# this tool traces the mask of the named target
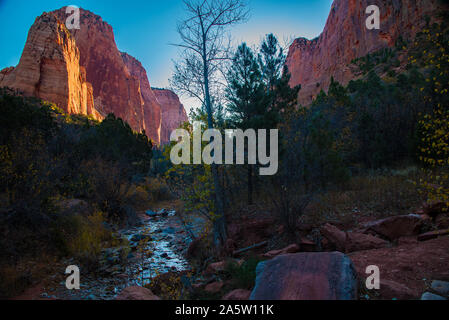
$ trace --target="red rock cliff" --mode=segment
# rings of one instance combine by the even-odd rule
[[[301,84],[302,88],[299,95],[299,102],[304,105],[308,105],[321,89],[327,90],[332,76],[338,81],[344,84],[355,77],[349,67],[352,60],[385,47],[394,45],[399,36],[406,38],[412,36],[425,25],[425,16],[435,16],[435,11],[442,9],[441,0],[334,0],[328,19],[323,32],[319,37],[313,40],[309,40],[302,38],[296,39],[290,47],[286,63],[292,75],[291,86]],[[376,5],[380,8],[381,18],[380,30],[367,30],[366,25],[366,8],[370,5]]]
[[[26,44],[17,68],[7,68],[0,72],[0,87],[9,87],[20,91],[29,96],[35,96],[53,102],[62,109],[69,113],[83,114],[92,116],[97,119],[101,119],[102,115],[94,108],[92,85],[86,81],[86,70],[79,65],[80,55],[74,39],[63,24],[57,20],[53,14],[46,13],[38,17],[29,32]]]
[[[144,119],[146,130],[150,137],[159,143],[161,136],[162,113],[160,104],[151,88],[146,71],[139,61],[126,53],[121,53],[122,58],[131,75],[139,80],[141,93],[144,103]]]
[[[178,128],[183,123],[188,121],[188,117],[184,108],[180,101],[178,96],[173,92],[169,90],[159,89],[153,89],[154,93],[162,107],[162,115],[161,140],[161,144],[165,144],[169,142],[171,133],[173,130]]]
[[[80,52],[80,64],[86,69],[87,79],[92,84],[94,97],[95,107],[104,114],[113,113],[117,116],[128,122],[133,129],[137,131],[146,130],[149,137],[151,137],[155,142],[159,143],[158,135],[151,132],[147,131],[145,116],[145,104],[141,92],[140,81],[130,73],[123,60],[121,54],[116,45],[112,27],[107,23],[103,21],[101,17],[81,8],[80,11],[80,29],[72,29],[71,33],[75,39]],[[60,21],[65,21],[68,16],[65,8],[52,12],[57,16]]]

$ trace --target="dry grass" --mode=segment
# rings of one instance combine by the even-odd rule
[[[172,200],[172,196],[168,187],[164,180],[160,178],[146,178],[145,181],[137,185],[132,185],[128,193],[128,197],[132,205],[137,211],[141,211],[146,210],[155,206],[162,202],[167,202]]]
[[[425,200],[425,196],[421,194],[417,186],[413,182],[418,181],[421,175],[420,171],[412,168],[396,171],[391,171],[387,173],[354,177],[346,184],[319,197],[312,202],[307,209],[305,218],[310,223],[318,225],[327,222],[336,222],[344,224],[354,225],[365,217],[383,218],[389,216],[412,213],[421,206]]]

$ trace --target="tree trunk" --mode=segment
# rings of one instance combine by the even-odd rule
[[[224,209],[223,194],[219,179],[218,166],[214,162],[211,166],[212,175],[214,184],[215,194],[215,205],[217,217],[214,221],[213,225],[214,229],[214,243],[218,250],[219,249],[224,246],[227,239],[226,221],[224,213]],[[203,34],[203,58],[204,76],[205,98],[205,102],[208,119],[208,128],[213,130],[213,121],[211,99],[210,95],[209,80],[209,74],[207,57],[206,52],[206,40]],[[211,137],[211,144],[213,141]]]

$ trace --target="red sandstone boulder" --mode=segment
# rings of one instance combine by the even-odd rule
[[[346,255],[338,252],[332,253],[299,253],[279,256],[271,260],[259,263],[257,270],[256,286],[252,292],[250,299],[253,300],[352,300],[357,298],[357,277],[351,261]]]
[[[242,301],[249,300],[251,293],[251,291],[241,289],[237,289],[230,292],[223,297],[222,300],[232,300],[237,301],[241,300]]]
[[[347,253],[351,252],[374,249],[379,248],[383,248],[389,246],[389,242],[374,236],[368,234],[364,234],[355,232],[344,232],[340,230],[336,227],[327,223],[326,225],[321,228],[321,233],[338,251]]]
[[[380,220],[369,223],[365,225],[366,229],[366,232],[373,232],[390,240],[396,240],[402,237],[407,236],[417,235],[420,233],[420,229],[423,223],[421,216],[412,214],[408,215],[395,216]]]
[[[160,298],[153,294],[150,290],[143,287],[137,286],[132,286],[134,287],[129,287],[124,289],[116,298],[116,300],[161,300]]]
[[[347,232],[347,240],[345,250],[345,252],[351,252],[381,248],[389,247],[389,242],[374,236],[365,234],[352,232]]]
[[[341,252],[345,252],[346,244],[346,233],[340,230],[336,227],[330,224],[323,225],[320,229],[321,234],[331,243],[335,246],[336,250],[340,251]]]
[[[218,282],[214,282],[209,284],[205,286],[204,290],[209,293],[213,293],[211,294],[217,293],[221,291],[224,285],[224,282],[220,282],[222,281]]]

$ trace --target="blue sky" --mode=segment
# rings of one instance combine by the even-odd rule
[[[139,1],[93,0],[68,0],[64,1],[54,0],[0,0],[0,42],[2,46],[0,53],[0,69],[18,64],[26,39],[28,31],[37,16],[46,11],[51,11],[67,5],[75,5],[89,10],[99,15],[113,27],[116,40],[119,50],[124,51],[139,59],[147,70],[151,85],[157,87],[166,87],[172,72],[173,65],[172,60],[177,58],[178,49],[168,44],[177,42],[176,21],[183,18],[183,4],[181,0],[146,0]],[[247,23],[234,28],[232,34],[237,43],[244,41],[255,46],[266,33],[275,33],[280,40],[300,36],[311,38],[318,36],[322,32],[333,0],[250,0],[251,17]]]

